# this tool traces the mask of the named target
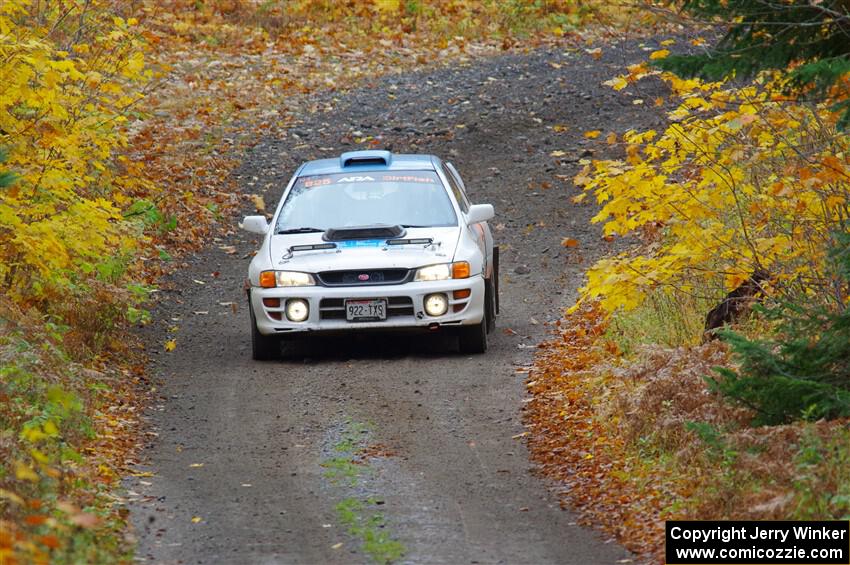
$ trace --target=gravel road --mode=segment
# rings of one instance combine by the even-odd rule
[[[660,119],[649,107],[656,93],[649,93],[644,106],[599,84],[646,55],[637,44],[606,46],[598,60],[581,49],[555,48],[476,61],[467,65],[384,77],[351,92],[316,98],[284,139],[262,139],[246,157],[238,173],[243,192],[263,195],[271,210],[294,168],[304,160],[333,155],[358,147],[357,138],[382,136],[381,146],[397,152],[433,152],[455,163],[466,181],[473,201],[495,205],[494,233],[502,249],[502,312],[487,355],[460,356],[444,336],[318,339],[289,346],[282,362],[262,363],[251,361],[248,317],[242,285],[256,237],[234,230],[188,261],[160,294],[154,324],[144,330],[161,399],[146,416],[156,437],[144,453],[147,476],[127,479],[140,560],[167,563],[369,563],[362,530],[353,534],[339,503],[363,500],[376,531],[401,543],[408,563],[615,563],[630,559],[625,550],[596,532],[576,525],[576,514],[561,508],[549,485],[533,474],[522,439],[523,372],[546,328],[573,296],[584,266],[609,248],[589,221],[595,210],[592,204],[573,205],[571,177],[579,170],[579,159],[603,156],[614,150],[603,141],[607,132],[651,125]],[[351,434],[367,453],[342,481],[334,465]],[[165,353],[163,341],[175,337],[177,349]],[[603,130],[597,140],[584,139],[585,130]],[[577,247],[561,246],[565,237],[577,239]]]

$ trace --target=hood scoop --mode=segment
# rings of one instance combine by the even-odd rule
[[[401,237],[405,234],[405,230],[402,226],[398,225],[391,226],[387,225],[373,225],[371,226],[348,227],[342,228],[329,228],[323,235],[323,240],[331,242],[338,241],[370,239],[391,239]]]

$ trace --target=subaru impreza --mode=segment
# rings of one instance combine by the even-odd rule
[[[492,204],[470,204],[464,183],[453,165],[432,155],[410,155],[371,150],[344,153],[340,157],[307,162],[299,167],[286,187],[270,222],[265,215],[244,217],[243,229],[264,236],[260,248],[249,265],[247,282],[253,359],[266,360],[280,356],[282,339],[319,332],[405,331],[448,332],[457,336],[461,353],[484,353],[498,310],[498,250],[487,222],[495,216]]]

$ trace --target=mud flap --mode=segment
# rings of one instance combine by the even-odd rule
[[[500,314],[500,305],[499,282],[499,246],[493,246],[493,284],[495,308],[495,313]]]

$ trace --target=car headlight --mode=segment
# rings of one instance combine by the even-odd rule
[[[265,288],[284,287],[315,286],[315,281],[312,275],[308,273],[289,271],[263,271],[260,275],[260,286]]]
[[[414,281],[432,281],[468,278],[470,275],[470,266],[468,262],[463,261],[458,262],[432,265],[424,267],[418,269],[415,276]]]
[[[429,281],[446,280],[451,278],[450,264],[438,264],[436,265],[432,265],[418,269],[414,279],[416,281]]]

